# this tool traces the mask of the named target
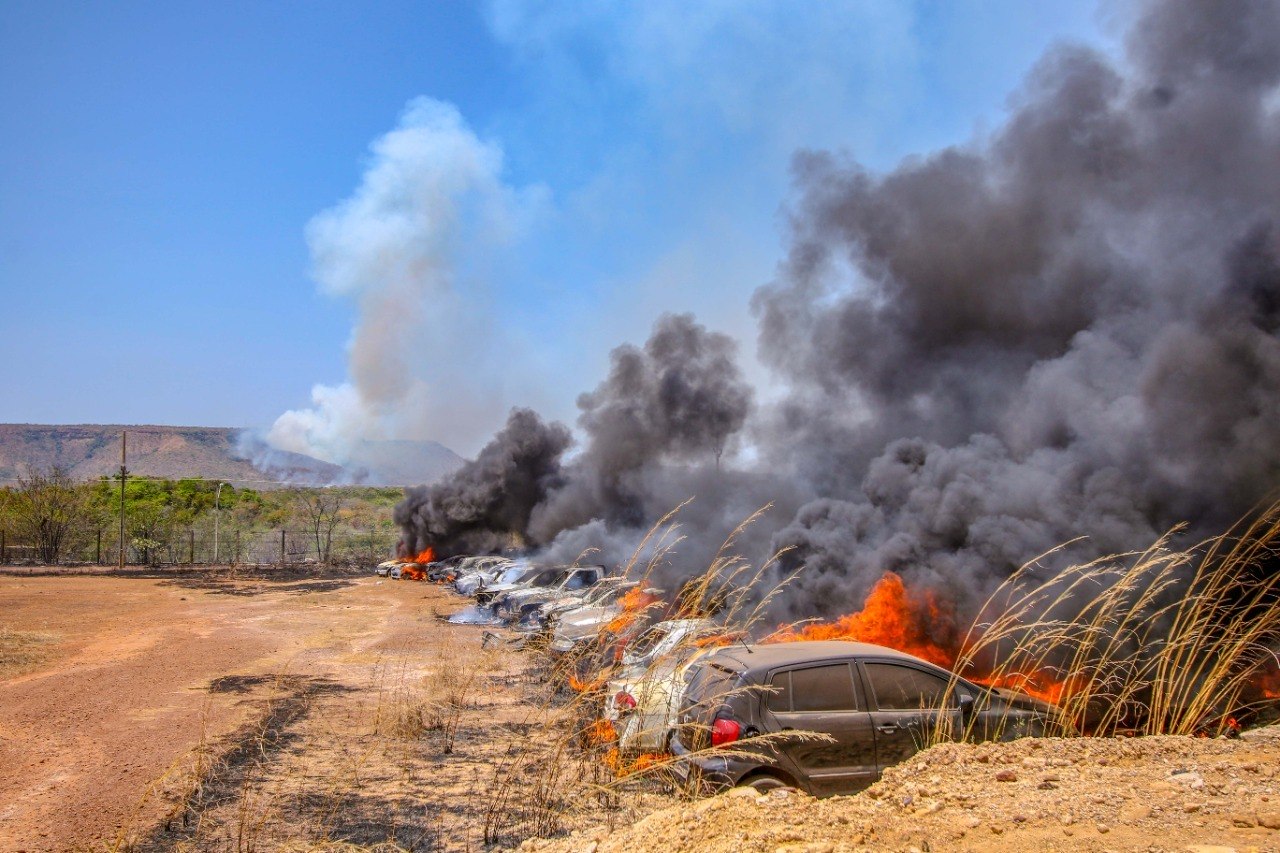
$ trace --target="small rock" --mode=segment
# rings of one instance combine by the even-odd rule
[[[1056,789],[1060,786],[1051,781],[1046,780],[1041,782],[1037,785],[1038,789],[1043,790],[1051,790]]]
[[[1178,771],[1170,775],[1170,781],[1183,785],[1192,789],[1204,788],[1205,783],[1200,774],[1194,771]]]
[[[1280,813],[1274,812],[1263,812],[1258,815],[1258,824],[1269,829],[1280,829]]]
[[[758,800],[760,796],[754,788],[744,786],[733,788],[726,792],[723,796],[727,798],[737,798],[754,800]]]
[[[1121,815],[1128,821],[1144,821],[1151,816],[1151,806],[1142,806],[1142,804],[1136,804],[1125,809]]]
[[[1096,830],[1101,834],[1107,834],[1110,830],[1109,824],[1101,823],[1096,824]]]
[[[1183,811],[1186,813],[1193,813],[1198,812],[1201,808],[1201,804],[1192,802],[1188,802],[1183,804]]]
[[[1258,822],[1257,816],[1249,813],[1238,813],[1231,815],[1230,819],[1235,827],[1246,828],[1257,826]]]
[[[1003,782],[1013,782],[1017,780],[1017,775],[1012,769],[1005,769],[997,772],[995,776],[996,781]]]
[[[965,826],[971,829],[979,827],[981,825],[981,821],[979,818],[971,816],[964,821]]]
[[[1017,815],[1012,818],[1013,822],[1021,824],[1027,822],[1028,818],[1024,815]]]
[[[1070,826],[1075,823],[1075,818],[1073,814],[1068,812],[1059,817],[1061,822],[1064,826]]]

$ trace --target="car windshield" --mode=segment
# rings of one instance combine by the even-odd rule
[[[533,586],[548,586],[556,582],[563,574],[562,570],[556,569],[542,571],[529,582]]]
[[[506,584],[513,583],[521,579],[524,575],[530,574],[537,570],[526,566],[511,566],[501,573],[497,579],[497,583],[502,584]]]
[[[578,570],[569,575],[567,579],[563,584],[563,588],[570,591],[583,589],[590,585],[592,574],[590,571],[582,570]]]

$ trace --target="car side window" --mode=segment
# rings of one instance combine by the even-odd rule
[[[791,670],[790,694],[793,712],[859,711],[849,664],[842,663]]]
[[[906,710],[939,709],[946,702],[946,707],[957,707],[958,698],[954,691],[948,692],[948,681],[928,673],[910,667],[880,663],[865,663],[864,666],[879,710]]]
[[[587,576],[583,573],[574,573],[569,579],[565,585],[565,588],[571,590],[583,589],[587,584]]]
[[[775,712],[791,712],[791,674],[788,670],[773,675],[766,693],[766,707]]]

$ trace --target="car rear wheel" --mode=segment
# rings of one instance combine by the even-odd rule
[[[740,786],[752,788],[760,793],[766,793],[775,790],[792,787],[785,781],[775,776],[768,774],[760,774],[743,781]]]

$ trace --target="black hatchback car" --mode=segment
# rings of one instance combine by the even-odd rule
[[[1042,735],[1058,716],[1053,706],[1027,696],[982,688],[916,657],[877,645],[839,641],[811,641],[766,645],[741,645],[723,648],[689,667],[673,750],[678,758],[675,768],[680,775],[706,789],[748,784],[761,789],[791,785],[816,796],[855,792],[875,781],[885,767],[904,761],[938,735],[983,740]],[[821,733],[825,739],[802,736],[802,732]],[[773,736],[753,743],[751,737]]]

